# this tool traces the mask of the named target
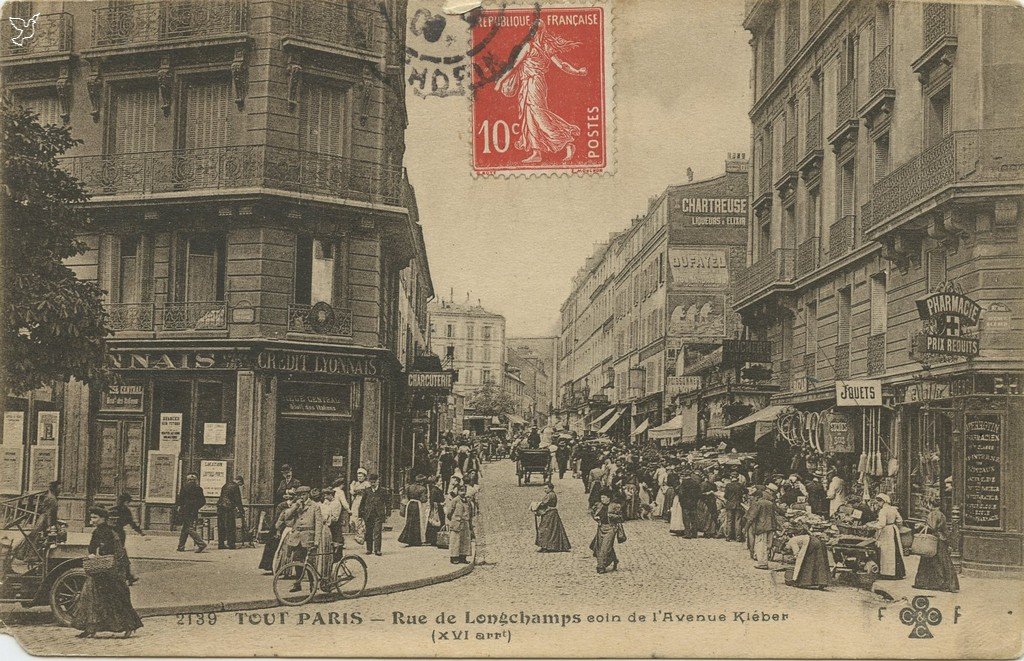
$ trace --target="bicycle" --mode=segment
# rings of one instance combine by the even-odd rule
[[[311,550],[303,561],[296,561],[285,563],[275,572],[273,586],[276,599],[280,605],[296,606],[308,603],[321,591],[328,593],[337,592],[341,598],[352,599],[362,595],[366,587],[368,576],[367,566],[363,558],[355,555],[346,555],[331,563],[331,576],[323,577],[318,568],[318,558],[326,554]],[[328,553],[334,558],[335,553],[332,551]]]

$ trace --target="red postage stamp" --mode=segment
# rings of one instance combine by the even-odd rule
[[[613,149],[612,90],[609,44],[610,28],[606,6],[536,6],[529,8],[504,8],[481,11],[472,26],[473,95],[472,106],[473,136],[473,169],[476,174],[548,173],[603,173],[609,171]]]

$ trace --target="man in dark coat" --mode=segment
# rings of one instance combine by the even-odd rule
[[[743,532],[741,521],[743,514],[742,502],[745,490],[734,471],[730,481],[724,486],[725,530],[726,538],[731,541],[743,541]]]
[[[244,511],[241,494],[241,487],[244,483],[244,476],[238,475],[234,482],[228,481],[222,487],[217,504],[218,528],[218,549],[236,549],[236,513],[239,518],[243,517]]]
[[[288,489],[295,489],[302,485],[300,481],[294,477],[292,469],[288,463],[281,466],[282,479],[277,488],[275,494],[275,504],[284,500],[285,494]]]
[[[681,478],[677,491],[682,513],[685,530],[684,536],[692,538],[697,537],[697,521],[696,517],[697,505],[702,496],[700,484],[690,471]]]
[[[369,479],[371,486],[364,492],[360,507],[360,516],[365,522],[366,530],[364,535],[368,554],[382,555],[381,542],[383,525],[388,516],[390,509],[390,495],[388,490],[380,487],[379,476],[375,474],[370,474]]]
[[[828,518],[829,510],[829,502],[825,488],[817,476],[807,485],[807,501],[811,508],[812,513]]]
[[[534,426],[528,438],[528,444],[531,449],[538,449],[540,446],[541,438],[539,433],[537,427]]]
[[[199,511],[206,503],[205,495],[198,483],[198,477],[194,474],[189,474],[177,496],[174,508],[181,526],[177,551],[185,551],[185,544],[188,537],[192,538],[196,546],[196,553],[202,552],[206,548],[207,544],[199,534],[195,527],[199,516]]]
[[[448,493],[451,478],[454,472],[456,464],[456,460],[449,446],[445,446],[442,451],[438,459],[438,470],[442,480],[442,488],[445,493]]]
[[[560,441],[560,442],[556,451],[556,459],[558,467],[559,479],[563,479],[568,466],[570,450],[567,438]]]

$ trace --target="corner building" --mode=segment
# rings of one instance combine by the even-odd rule
[[[5,38],[0,58],[6,86],[17,101],[40,112],[43,121],[69,125],[83,144],[63,159],[63,166],[82,181],[92,197],[85,205],[95,231],[81,238],[90,249],[70,262],[79,276],[105,289],[110,328],[109,360],[118,381],[104,392],[73,382],[57,388],[56,402],[61,412],[56,473],[63,482],[62,515],[81,525],[88,503],[109,504],[121,491],[132,494],[145,527],[168,528],[176,486],[185,473],[196,472],[209,496],[235,473],[245,477],[244,500],[257,508],[271,506],[281,464],[289,463],[302,483],[317,486],[364,466],[393,488],[399,483],[396,413],[405,379],[398,353],[411,354],[409,329],[399,329],[400,278],[414,261],[416,282],[405,296],[423,308],[431,291],[411,188],[403,169],[405,116],[403,75],[404,35],[388,26],[405,24],[405,1],[363,2],[230,0],[199,3],[10,3],[7,11],[40,13],[36,37],[18,48]],[[38,490],[43,480],[31,470],[26,450],[25,490]],[[425,325],[425,308],[405,316]]]
[[[847,468],[858,493],[865,478],[872,494],[885,490],[908,519],[922,521],[931,503],[941,507],[951,524],[953,561],[968,570],[1020,571],[1024,562],[1024,462],[1022,398],[1021,308],[1023,295],[1021,221],[1024,187],[1024,130],[1019,109],[1024,98],[1024,56],[1016,45],[1024,27],[1024,12],[1014,8],[983,5],[854,0],[748,1],[745,23],[753,49],[752,219],[748,245],[748,267],[735,286],[735,304],[753,339],[771,341],[774,378],[781,389],[772,403],[792,407],[800,421],[813,414],[845,431],[824,441],[825,456]],[[836,401],[838,385],[878,387],[882,405]],[[874,450],[883,460],[863,477],[856,456]],[[929,296],[947,294],[948,310],[929,304]]]

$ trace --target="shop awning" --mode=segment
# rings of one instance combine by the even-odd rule
[[[596,426],[601,424],[605,420],[616,410],[615,407],[611,407],[599,416],[592,421],[591,420],[591,425]]]
[[[777,405],[770,405],[738,421],[724,427],[723,429],[732,429],[760,422],[771,422],[777,419],[780,412],[787,407]]]
[[[662,441],[691,442],[695,441],[697,430],[697,408],[692,408],[676,416],[664,424],[649,430],[649,438]]]
[[[634,430],[631,435],[636,436],[641,434],[648,430],[649,426],[649,419],[644,419]]]
[[[623,408],[624,409],[617,410],[613,416],[606,422],[603,425],[598,431],[599,434],[605,434],[619,419],[623,413],[627,409]]]
[[[508,420],[513,424],[518,424],[523,425],[527,424],[527,421],[519,415],[510,412],[507,416]]]

